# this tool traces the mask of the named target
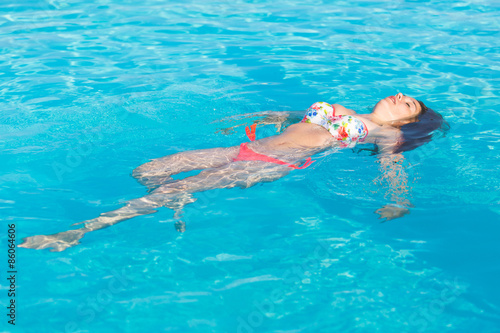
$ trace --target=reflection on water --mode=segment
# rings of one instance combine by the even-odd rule
[[[23,260],[23,289],[21,310],[39,332],[64,331],[66,324],[91,332],[132,330],[233,331],[245,323],[253,330],[357,331],[412,332],[472,331],[495,332],[499,325],[497,276],[498,240],[498,133],[498,8],[493,1],[454,2],[433,0],[425,2],[337,1],[186,1],[100,2],[36,0],[0,4],[0,99],[1,203],[0,218],[18,223],[18,237],[55,233],[147,193],[130,175],[133,169],[151,159],[193,149],[235,146],[247,139],[241,126],[228,135],[216,133],[222,126],[215,121],[238,114],[271,110],[303,110],[316,101],[336,102],[365,114],[379,98],[401,92],[419,99],[444,116],[451,129],[446,135],[403,155],[402,169],[409,185],[399,196],[415,206],[404,218],[380,224],[374,211],[387,203],[378,158],[367,151],[335,150],[321,156],[309,169],[291,173],[277,182],[242,190],[237,188],[183,199],[197,201],[186,207],[186,232],[179,234],[172,227],[172,212],[166,209],[87,236],[81,245],[58,254],[33,250]],[[113,269],[121,273],[123,267],[129,269],[127,289],[98,304],[100,310],[87,306],[87,299],[104,295]],[[316,261],[314,255],[319,240],[334,252]],[[262,136],[275,134],[276,127],[262,127]]]

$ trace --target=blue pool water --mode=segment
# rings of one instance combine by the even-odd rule
[[[499,154],[499,4],[494,1],[292,1],[213,1],[23,0],[0,4],[0,161],[1,266],[1,332],[477,332],[500,332],[500,259]],[[320,158],[308,169],[294,171],[280,180],[246,189],[228,189],[196,194],[198,200],[185,208],[187,231],[180,235],[173,227],[173,212],[168,208],[86,235],[81,245],[58,253],[17,248],[17,326],[7,325],[7,224],[16,223],[17,238],[66,231],[73,224],[120,207],[123,202],[145,195],[147,190],[130,176],[132,170],[148,160],[181,151],[235,145],[247,139],[241,126],[228,136],[217,131],[226,124],[217,121],[228,116],[266,110],[303,110],[316,101],[336,102],[366,114],[377,100],[399,91],[422,100],[445,117],[451,128],[446,135],[404,155],[410,190],[411,214],[382,224],[373,212],[388,203],[376,156],[346,149]],[[273,126],[260,128],[259,135],[273,135]]]

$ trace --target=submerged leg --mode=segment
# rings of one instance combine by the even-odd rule
[[[258,183],[271,182],[284,176],[290,172],[291,168],[281,165],[269,163],[263,163],[259,161],[241,161],[222,166],[214,169],[203,170],[197,175],[162,185],[152,192],[154,194],[165,194],[169,195],[182,192],[189,193],[194,193],[219,188],[231,188],[235,187],[246,188],[253,186]]]
[[[218,148],[189,151],[174,154],[153,160],[140,166],[133,171],[132,176],[138,180],[142,184],[146,186],[151,190],[165,183],[173,180],[170,176],[183,172],[220,167],[231,162],[237,156],[239,147],[230,147],[228,148]]]
[[[88,232],[104,228],[137,216],[150,214],[156,212],[155,208],[160,207],[161,203],[157,201],[158,197],[150,195],[142,198],[132,200],[128,202],[126,206],[103,214],[96,218],[75,224],[85,224],[82,228],[71,230],[50,235],[38,235],[24,238],[22,243],[17,246],[26,248],[41,249],[51,248],[51,251],[62,251],[70,247],[80,244],[79,240]]]
[[[137,216],[151,214],[158,208],[163,206],[173,209],[177,212],[186,205],[195,201],[191,193],[199,192],[217,188],[229,188],[236,187],[247,188],[262,182],[270,182],[280,178],[289,173],[291,169],[285,166],[268,163],[264,165],[260,162],[234,162],[219,168],[201,171],[198,175],[163,185],[157,189],[151,194],[144,197],[128,201],[124,207],[102,214],[99,217],[76,224],[84,224],[84,227],[50,235],[38,235],[25,238],[19,247],[38,249],[52,248],[52,251],[62,251],[68,248],[79,244],[79,241],[86,233],[108,227],[123,221]]]

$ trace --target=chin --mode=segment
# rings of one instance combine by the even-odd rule
[[[373,107],[372,112],[373,113],[387,113],[383,111],[387,111],[389,105],[387,100],[386,99],[382,99]]]
[[[395,113],[392,103],[390,100],[383,99],[376,104],[373,109],[372,112],[379,120],[385,123],[392,122],[392,121],[396,121],[399,119],[395,119],[394,113]]]

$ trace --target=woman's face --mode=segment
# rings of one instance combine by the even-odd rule
[[[416,121],[418,116],[422,110],[419,102],[413,98],[406,96],[399,92],[396,96],[390,96],[383,99],[378,102],[373,109],[372,113],[376,118],[385,123],[389,123],[400,122],[404,124]]]

